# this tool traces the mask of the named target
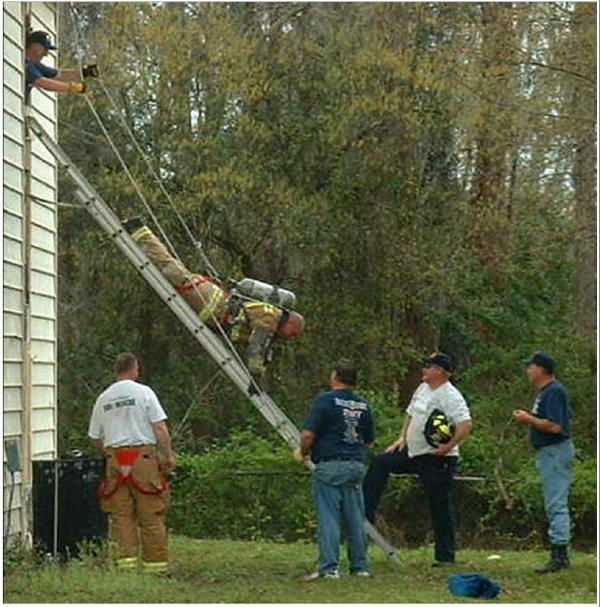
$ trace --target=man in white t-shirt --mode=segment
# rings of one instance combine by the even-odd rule
[[[459,452],[458,445],[469,435],[472,423],[468,406],[463,396],[450,380],[455,368],[453,358],[443,353],[435,353],[424,360],[422,382],[416,390],[407,411],[407,416],[401,436],[381,454],[377,455],[371,464],[363,483],[366,518],[374,524],[376,510],[390,473],[414,473],[418,475],[429,503],[435,539],[435,566],[451,565],[455,559],[455,525],[452,511],[451,496],[452,481],[456,470]],[[432,438],[430,417],[443,415],[455,430],[446,442],[435,442]]]
[[[141,539],[143,571],[151,573],[166,573],[168,569],[167,532],[164,519],[167,507],[169,490],[166,476],[176,465],[166,421],[167,417],[155,393],[150,387],[136,382],[139,375],[139,364],[134,354],[124,353],[118,356],[115,363],[117,381],[107,388],[98,398],[93,409],[88,434],[106,455],[106,478],[100,488],[101,506],[111,519],[111,539],[117,544],[116,565],[121,570],[138,570],[139,543]],[[165,460],[159,461],[157,443]]]

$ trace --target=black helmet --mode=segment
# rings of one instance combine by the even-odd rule
[[[437,448],[441,444],[448,443],[454,434],[455,426],[447,417],[444,412],[438,409],[434,409],[430,415],[424,427],[424,434],[425,438],[430,445]]]

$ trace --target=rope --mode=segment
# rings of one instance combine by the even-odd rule
[[[181,421],[177,427],[173,432],[173,440],[176,439],[183,428],[196,402],[192,402],[186,411]],[[205,394],[209,387],[213,384],[215,380],[221,373],[221,369],[219,369],[209,380],[201,390],[198,395],[197,400],[198,400]]]
[[[30,194],[29,198],[40,204],[51,208],[54,207],[80,208],[82,209],[86,208],[82,204],[64,203],[58,201],[54,201],[46,199]]]
[[[96,79],[108,101],[118,117],[125,131],[156,182],[162,193],[165,197],[187,236],[198,252],[203,262],[212,276],[216,278],[220,275],[204,251],[202,243],[197,240],[171,196],[165,187],[160,177],[142,148],[120,109],[103,81],[102,77],[97,77]],[[80,70],[82,69],[82,61],[84,54],[79,50],[83,49],[83,36],[81,33],[76,15],[76,11],[73,2],[70,3],[71,15],[76,36],[77,54]]]
[[[140,187],[114,142],[89,96],[85,92],[83,96],[98,125],[116,156],[149,215],[166,243],[169,247],[175,259],[185,266],[162,227],[158,219],[152,210]],[[257,393],[263,392],[256,380],[248,370],[243,360],[216,316],[212,312],[211,316],[214,327],[218,330],[236,362],[244,369],[249,383]],[[82,60],[83,54],[78,51],[84,48],[83,37],[80,32],[75,9],[71,1],[70,6],[70,13],[76,36],[77,49],[76,54],[80,72],[83,67]],[[193,281],[189,280],[196,293],[205,305],[206,300]]]
[[[122,124],[124,129],[158,185],[161,191],[166,198],[189,239],[196,248],[203,262],[213,277],[218,277],[219,274],[204,251],[202,243],[198,240],[195,237],[171,196],[166,189],[161,179],[137,140],[126,120],[104,83],[103,79],[100,77],[97,79],[104,93],[116,114],[117,114]]]
[[[138,196],[155,225],[172,252],[174,252],[174,248],[149,204],[137,182],[105,126],[93,103],[86,92],[83,96],[90,110],[102,132],[106,140],[117,158]],[[83,67],[82,59],[84,55],[84,50],[83,37],[80,31],[75,8],[72,2],[70,4],[70,13],[76,37],[76,56],[80,73],[82,73]]]

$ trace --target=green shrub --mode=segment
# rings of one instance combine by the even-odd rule
[[[267,539],[285,541],[314,538],[316,524],[308,474],[294,462],[288,448],[274,435],[264,438],[249,430],[235,432],[225,441],[216,442],[199,454],[179,454],[176,479],[173,484],[173,506],[170,512],[170,524],[174,531],[193,537],[241,539]],[[472,405],[475,422],[473,434],[462,447],[461,473],[484,474],[486,482],[460,483],[456,488],[456,504],[459,515],[459,531],[464,543],[476,543],[480,538],[512,541],[517,538],[535,540],[544,536],[547,527],[538,473],[535,467],[535,455],[528,442],[525,429],[509,421],[511,404],[521,386],[508,383],[498,386],[496,397],[476,400]],[[410,481],[393,481],[383,501],[381,511],[390,530],[409,543],[418,544],[429,540],[430,529],[427,508],[418,485]],[[579,456],[575,468],[572,495],[572,510],[576,542],[583,545],[594,532],[596,522],[596,462],[578,445]],[[367,390],[360,390],[370,401],[375,413],[377,437],[371,453],[378,453],[397,437],[404,422],[404,412],[387,395]]]
[[[309,477],[292,458],[289,449],[274,437],[270,441],[247,431],[236,432],[225,444],[218,444],[199,455],[179,455],[177,477],[173,485],[173,504],[170,514],[170,524],[176,532],[193,537],[212,537],[216,538],[293,540],[313,536],[315,527],[314,513],[311,502]],[[264,471],[269,474],[251,474]]]

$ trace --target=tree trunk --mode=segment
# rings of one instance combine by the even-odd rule
[[[588,41],[592,48],[583,43],[580,53],[582,60],[580,68],[583,75],[590,81],[589,85],[584,79],[578,79],[573,93],[573,109],[576,147],[574,172],[575,196],[575,215],[577,230],[575,249],[577,263],[576,280],[576,321],[579,329],[586,335],[593,335],[596,330],[596,228],[596,165],[597,161],[595,113],[596,99],[594,85],[596,70],[595,34],[590,35],[590,28],[595,29],[596,17],[596,5],[589,3],[577,3],[574,10],[573,33],[574,42]]]

